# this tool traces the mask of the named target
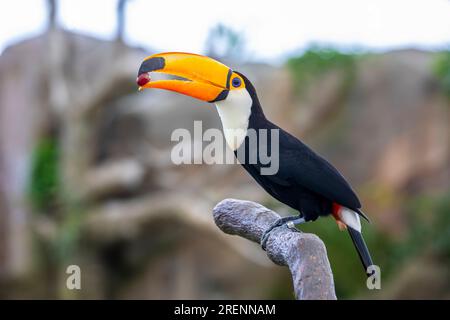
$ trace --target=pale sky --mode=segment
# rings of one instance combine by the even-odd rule
[[[223,23],[242,33],[245,37],[247,50],[252,58],[274,60],[304,47],[311,43],[327,43],[342,47],[360,47],[379,50],[403,47],[436,48],[450,48],[450,0],[312,0],[308,1],[294,0],[227,0],[223,1],[201,0],[131,0],[127,7],[126,41],[131,44],[154,48],[159,51],[183,51],[200,53],[204,51],[206,37],[210,28],[218,23]],[[59,19],[64,28],[85,33],[105,39],[111,39],[115,28],[115,0],[60,0]],[[0,0],[0,53],[7,46],[22,39],[39,34],[44,30],[46,15],[46,0]]]

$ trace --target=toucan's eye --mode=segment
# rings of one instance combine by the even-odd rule
[[[241,82],[240,78],[236,77],[232,79],[232,83],[233,87],[240,87],[241,83]]]

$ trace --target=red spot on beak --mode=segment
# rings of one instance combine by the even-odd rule
[[[141,87],[150,82],[150,75],[149,77],[148,73],[144,73],[140,75],[139,75],[136,80],[137,84]]]

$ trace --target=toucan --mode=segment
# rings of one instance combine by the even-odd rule
[[[279,168],[275,174],[262,174],[262,170],[266,164],[259,160],[255,161],[239,161],[243,167],[265,191],[279,201],[298,211],[298,215],[280,218],[266,230],[260,241],[264,249],[272,229],[285,225],[290,227],[311,221],[315,221],[318,217],[332,215],[341,229],[347,229],[367,275],[371,274],[368,268],[373,265],[369,251],[362,236],[360,216],[368,220],[361,210],[361,203],[349,184],[336,168],[298,139],[267,119],[260,104],[255,88],[247,77],[216,60],[202,55],[178,52],[166,52],[152,55],[144,59],[139,68],[137,82],[140,90],[154,88],[169,90],[214,104],[220,116],[226,142],[236,155],[259,154],[257,149],[262,147],[260,143],[249,143],[249,131],[264,132],[278,130],[278,150]],[[151,81],[150,72],[164,73],[175,77],[171,79]],[[268,152],[271,152],[270,142],[266,137]]]

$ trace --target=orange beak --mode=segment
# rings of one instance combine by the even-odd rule
[[[138,81],[139,89],[146,89],[155,88],[169,90],[193,97],[208,102],[213,102],[222,100],[226,98],[228,93],[232,71],[229,67],[211,58],[199,55],[187,53],[182,53],[170,52],[157,54],[147,57],[141,64],[138,74]],[[168,74],[184,78],[183,80],[179,79],[150,81],[149,72],[156,72]]]

